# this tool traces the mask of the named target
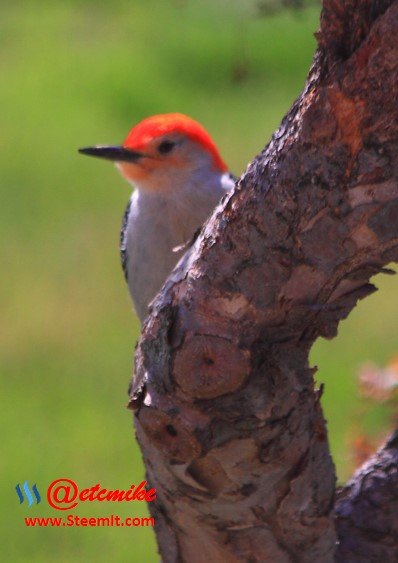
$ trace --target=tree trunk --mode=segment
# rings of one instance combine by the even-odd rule
[[[234,193],[227,196],[175,270],[154,303],[136,352],[136,371],[129,404],[135,411],[136,429],[151,486],[157,488],[157,501],[150,504],[163,562],[326,562],[398,561],[398,438],[397,434],[335,497],[335,478],[320,401],[321,391],[314,390],[313,371],[308,364],[309,349],[319,336],[334,337],[340,320],[347,316],[358,300],[375,291],[368,279],[391,261],[398,261],[398,0],[324,0],[316,55],[303,94],[299,97],[264,151],[254,159],[237,184]]]

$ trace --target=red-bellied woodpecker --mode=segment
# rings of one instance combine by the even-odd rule
[[[97,146],[79,149],[81,153],[114,161],[122,174],[135,188],[127,207],[122,224],[120,249],[123,269],[136,310],[141,321],[147,316],[149,303],[155,296],[182,254],[183,249],[175,250],[191,240],[194,234],[203,223],[224,194],[234,186],[234,178],[228,171],[213,140],[201,125],[189,117],[176,113],[151,116],[132,128],[122,146]]]

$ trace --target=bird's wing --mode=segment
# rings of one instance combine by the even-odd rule
[[[120,251],[121,263],[124,274],[126,281],[128,280],[127,261],[128,258],[127,253],[127,232],[128,220],[130,212],[131,206],[131,198],[128,203],[123,216],[120,234]]]

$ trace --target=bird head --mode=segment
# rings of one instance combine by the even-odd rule
[[[195,178],[199,181],[204,174],[223,174],[227,169],[212,138],[200,124],[191,118],[177,113],[172,113],[152,116],[143,120],[133,127],[122,144],[118,146],[96,146],[79,149],[80,153],[114,161],[124,178],[139,189],[166,193],[171,190],[175,191],[180,186],[185,186]]]

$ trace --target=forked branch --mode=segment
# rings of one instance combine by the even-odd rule
[[[340,540],[339,561],[398,561],[397,518],[393,519],[387,533],[374,542],[372,523],[396,505],[396,494],[384,489],[378,505],[373,502],[380,483],[376,475],[395,471],[388,452],[396,451],[396,439],[339,495],[334,518],[335,475],[327,441],[325,425],[308,358],[309,349],[319,336],[334,337],[340,320],[346,317],[358,301],[375,290],[368,280],[390,262],[398,260],[398,1],[325,0],[318,39],[319,47],[304,90],[263,152],[253,160],[230,196],[226,197],[160,293],[144,328],[136,356],[136,373],[131,398],[137,433],[144,457],[149,481],[158,491],[158,501],[150,506],[157,522],[157,537],[163,561],[216,562],[253,561],[326,563],[335,559],[337,533]],[[372,560],[363,554],[371,544]]]

